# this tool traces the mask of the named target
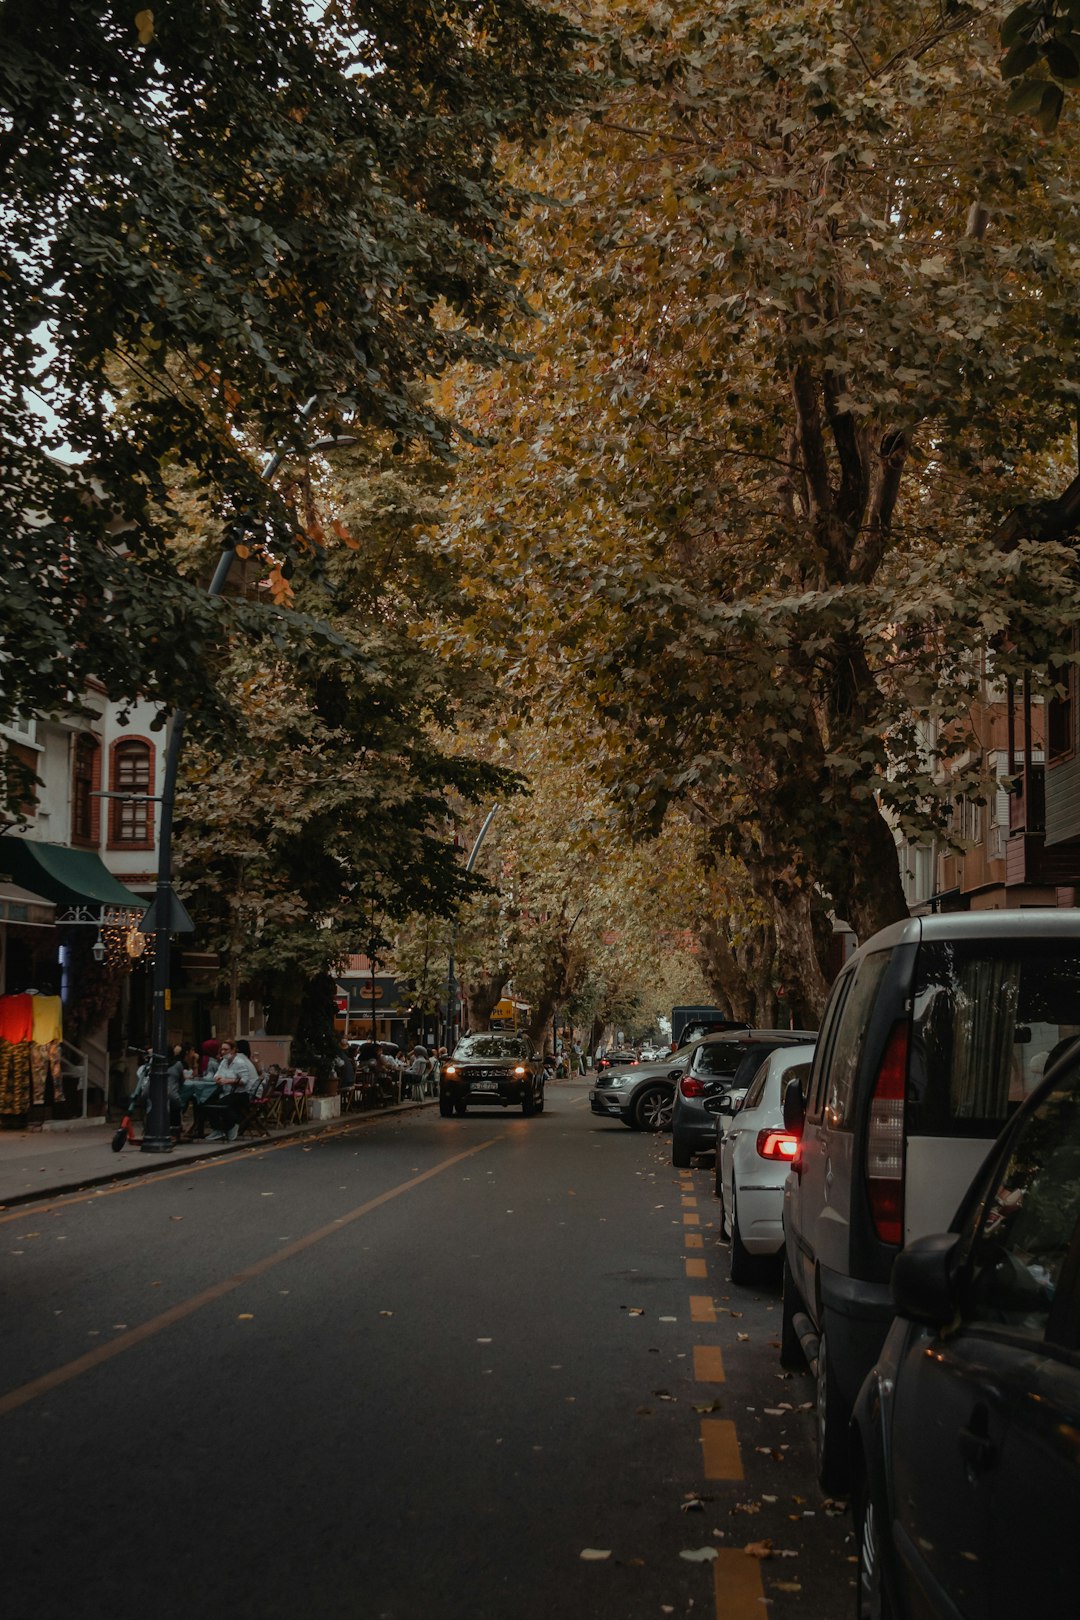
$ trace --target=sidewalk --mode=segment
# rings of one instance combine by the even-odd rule
[[[143,1154],[138,1147],[128,1144],[117,1154],[110,1147],[118,1123],[88,1126],[67,1131],[54,1130],[0,1131],[0,1209],[207,1160],[223,1154],[233,1154],[371,1119],[409,1112],[434,1105],[436,1098],[418,1102],[410,1101],[366,1111],[355,1111],[337,1120],[308,1122],[271,1132],[270,1137],[242,1136],[232,1143],[205,1141],[178,1145],[170,1154]]]

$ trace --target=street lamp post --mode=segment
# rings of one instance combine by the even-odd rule
[[[455,1043],[454,1034],[457,998],[455,979],[455,961],[456,929],[452,931],[448,966],[447,989],[447,1047],[452,1050]],[[466,863],[466,874],[471,873],[481,846],[500,805],[495,804],[488,813],[480,829]]]
[[[155,900],[140,923],[140,931],[155,934],[155,952],[152,1015],[152,1039],[153,1047],[146,1126],[140,1150],[149,1153],[171,1153],[173,1142],[169,1126],[168,1089],[168,1017],[170,1009],[171,932],[190,932],[194,928],[181,902],[172,889],[172,831],[178,764],[189,711],[181,708],[174,714],[166,751],[159,826],[158,859]],[[212,598],[222,594],[236,554],[234,545],[224,547],[207,593]],[[278,472],[287,451],[281,449],[267,454],[259,473],[266,483]],[[309,421],[316,407],[318,396],[312,396],[300,411],[300,422]],[[313,447],[324,448],[353,442],[344,436]]]

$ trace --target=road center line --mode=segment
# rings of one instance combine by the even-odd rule
[[[701,1419],[701,1434],[704,1462],[704,1477],[709,1481],[741,1481],[744,1477],[740,1450],[735,1423],[727,1419]]]
[[[693,1350],[694,1376],[698,1382],[725,1382],[725,1372],[721,1347],[717,1345],[696,1345]]]
[[[392,1200],[505,1139],[502,1134],[457,1154],[368,1201],[304,1237],[195,1295],[102,1346],[0,1397],[0,1418],[138,1345],[267,1272]]]
[[[714,1562],[715,1612],[717,1620],[760,1620],[765,1611],[765,1600],[760,1561],[735,1548],[718,1549]]]

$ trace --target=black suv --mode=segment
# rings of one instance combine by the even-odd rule
[[[470,1102],[478,1104],[520,1105],[526,1118],[544,1111],[544,1066],[542,1056],[529,1038],[519,1034],[484,1032],[463,1037],[458,1043],[451,1058],[441,1066],[439,1103],[441,1116],[464,1115]]]

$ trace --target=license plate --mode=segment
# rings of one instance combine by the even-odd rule
[[[497,1084],[492,1081],[474,1081],[471,1085],[471,1090],[476,1091],[497,1091]]]

